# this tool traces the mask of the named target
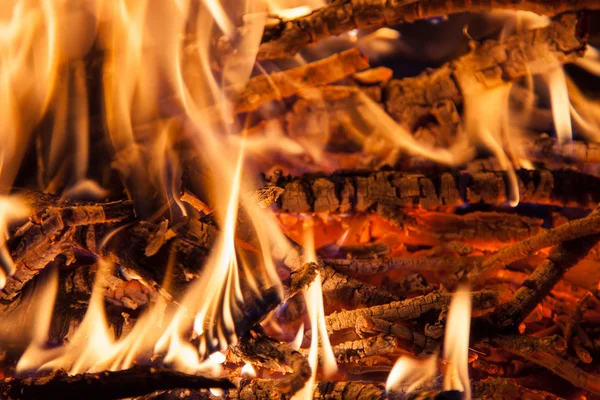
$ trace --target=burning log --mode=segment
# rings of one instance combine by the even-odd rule
[[[0,382],[0,392],[5,399],[20,400],[46,398],[77,399],[81,398],[102,400],[126,398],[136,396],[141,396],[157,390],[166,390],[178,388],[200,389],[205,388],[217,388],[226,389],[235,387],[229,380],[220,378],[212,378],[196,375],[190,375],[174,371],[143,367],[135,367],[128,370],[81,374],[71,376],[62,371],[56,371],[47,375],[27,378],[8,378]]]
[[[481,12],[496,9],[521,10],[530,11],[544,15],[554,15],[569,11],[588,9],[598,9],[598,4],[592,0],[568,4],[558,1],[496,1],[492,4],[488,2],[456,1],[450,3],[440,0],[411,2],[367,1],[353,2],[345,0],[337,0],[314,11],[308,15],[289,20],[283,19],[266,27],[257,57],[260,60],[292,57],[300,50],[310,44],[331,36],[338,35],[357,28],[369,28],[386,26],[454,13],[467,12]],[[222,39],[220,51],[224,51],[227,41]]]
[[[243,113],[256,110],[261,105],[279,99],[289,97],[308,87],[322,86],[340,80],[357,72],[369,68],[368,60],[356,49],[350,49],[323,59],[295,68],[274,74],[257,76],[250,79],[243,89],[239,92],[236,88],[230,89],[236,94],[232,97],[237,98],[234,108],[235,113]]]
[[[507,246],[488,258],[478,266],[467,273],[467,277],[474,280],[481,278],[482,274],[501,268],[517,260],[522,259],[533,254],[541,249],[583,237],[594,235],[600,233],[600,216],[598,212],[594,211],[584,218],[573,221],[558,227],[548,230],[537,235],[510,246]],[[464,273],[464,268],[458,274]]]
[[[510,300],[497,308],[490,317],[493,325],[503,329],[518,326],[524,319],[550,291],[563,276],[567,270],[576,264],[600,239],[600,233],[589,237],[566,242],[553,250],[545,261],[537,267],[531,275],[514,294]],[[598,215],[597,210],[593,213]]]
[[[492,399],[497,398],[518,400],[523,399],[556,400],[561,400],[561,398],[552,394],[540,390],[536,390],[524,387],[518,384],[515,380],[500,378],[488,378],[488,379],[481,381],[472,380],[471,383],[474,397],[485,399]]]
[[[389,322],[394,322],[415,319],[430,311],[440,311],[449,304],[451,298],[450,294],[441,293],[440,291],[430,293],[426,295],[382,305],[352,310],[346,310],[339,312],[334,312],[325,318],[328,334],[346,329],[355,328],[359,318],[375,318],[382,319]],[[497,299],[497,292],[486,290],[471,293],[472,294],[473,309],[486,309],[491,307]]]
[[[406,326],[392,323],[382,319],[377,318],[359,317],[356,322],[356,330],[360,336],[379,333],[387,335],[392,335],[407,344],[410,351],[417,356],[429,356],[439,350],[440,346],[439,342],[416,331]]]
[[[86,204],[70,203],[47,196],[30,193],[26,198],[31,202],[34,212],[29,221],[19,228],[8,241],[7,246],[15,265],[14,274],[8,277],[5,287],[0,291],[0,302],[9,305],[16,299],[22,288],[46,266],[60,254],[66,254],[68,264],[74,261],[73,247],[75,243],[75,237],[78,227],[123,222],[133,217],[133,208],[132,203],[123,201],[100,204]],[[2,267],[7,270],[7,265]]]
[[[584,389],[596,394],[600,394],[600,376],[584,371],[571,361],[564,357],[564,343],[561,344],[556,337],[539,338],[523,336],[495,336],[489,339],[493,345],[497,346],[506,351],[524,358],[547,369],[576,386]]]
[[[390,81],[387,87],[387,97],[386,106],[388,113],[408,127],[415,128],[421,119],[432,114],[438,115],[438,122],[442,125],[456,123],[453,119],[447,120],[445,110],[448,106],[454,110],[462,104],[465,94],[493,88],[529,75],[553,68],[557,65],[575,61],[582,54],[585,44],[576,15],[566,15],[546,27],[511,36],[500,42],[487,41],[473,51],[437,69],[427,72],[416,77]],[[553,60],[549,64],[540,60]]]
[[[330,175],[305,175],[301,177],[278,177],[273,183],[285,190],[280,199],[279,208],[282,212],[359,212],[379,209],[384,216],[399,208],[421,207],[427,210],[446,209],[466,204],[503,204],[508,201],[509,183],[507,173],[499,171],[482,171],[476,172],[462,171],[453,173],[447,172],[437,175],[427,175],[406,173],[397,171],[339,171]],[[554,170],[539,169],[517,171],[521,202],[590,208],[600,201],[600,178],[590,175],[569,170]]]
[[[300,353],[292,349],[288,345],[269,338],[265,335],[261,328],[257,327],[244,335],[236,345],[230,347],[233,352],[244,361],[277,371],[285,372],[291,369],[291,373],[287,374],[280,380],[252,380],[248,382],[242,382],[239,389],[239,399],[254,398],[248,394],[253,392],[255,397],[260,393],[284,394],[286,396],[291,396],[304,387],[305,383],[311,377],[311,368],[306,358]]]
[[[331,347],[337,363],[344,364],[355,363],[359,362],[366,357],[377,356],[391,355],[399,351],[399,341],[395,337],[387,335],[379,335],[363,339],[341,343]],[[299,350],[307,357],[309,353],[308,349]]]

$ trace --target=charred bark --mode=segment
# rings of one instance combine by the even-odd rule
[[[357,1],[337,0],[314,11],[308,15],[289,20],[281,19],[276,23],[266,27],[257,57],[261,60],[291,57],[304,47],[328,37],[338,35],[357,28],[370,28],[386,26],[454,13],[490,11],[496,9],[519,10],[529,11],[544,15],[554,15],[569,11],[575,11],[585,9],[598,9],[598,4],[592,0],[569,3],[558,1],[524,0],[516,1],[454,1],[450,2],[439,0],[418,1],[414,2],[362,0]],[[226,51],[228,46],[226,40],[221,40],[219,51]]]

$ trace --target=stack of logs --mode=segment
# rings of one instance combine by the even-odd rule
[[[239,341],[230,346],[225,365],[228,377],[217,379],[174,372],[164,365],[140,366],[124,371],[69,376],[61,370],[26,378],[5,378],[0,384],[3,399],[84,398],[101,399],[135,397],[142,399],[222,398],[207,389],[221,388],[232,399],[292,398],[312,376],[308,356],[309,331],[300,350],[272,337],[283,332],[294,335],[306,314],[302,293],[319,272],[323,283],[327,329],[340,372],[333,378],[317,377],[313,398],[326,399],[447,398],[458,393],[444,392],[432,380],[415,393],[387,392],[383,384],[397,357],[404,354],[426,358],[440,349],[451,293],[461,281],[471,284],[473,309],[470,350],[471,384],[474,398],[507,399],[557,399],[600,394],[600,372],[596,360],[600,353],[600,300],[598,296],[600,221],[600,179],[590,167],[600,162],[600,146],[580,140],[564,146],[548,135],[522,137],[526,156],[537,167],[515,171],[522,206],[512,209],[506,205],[511,193],[511,176],[486,158],[457,169],[439,167],[405,155],[392,169],[370,169],[372,158],[359,169],[291,176],[276,170],[264,176],[264,187],[252,196],[260,206],[273,208],[286,235],[301,244],[303,219],[313,217],[318,255],[317,262],[304,262],[300,245],[278,258],[285,272],[283,299],[273,287],[263,287],[261,296],[247,297],[234,326]],[[236,92],[235,112],[257,123],[244,134],[258,135],[268,121],[259,117],[260,106],[288,97],[293,105],[274,120],[290,137],[321,141],[333,149],[335,132],[351,130],[354,121],[343,118],[341,111],[360,106],[367,96],[416,137],[433,145],[451,145],[461,122],[460,112],[466,91],[487,90],[543,71],[547,60],[567,65],[582,56],[586,46],[585,9],[600,8],[596,1],[358,1],[336,0],[305,17],[268,24],[258,55],[259,61],[289,57],[313,42],[357,28],[372,28],[457,12],[488,11],[493,8],[520,9],[549,15],[570,12],[554,18],[548,26],[503,39],[474,44],[468,54],[412,78],[392,79],[392,71],[384,67],[373,68],[356,48],[297,68],[251,79],[244,90]],[[81,320],[96,272],[94,258],[109,259],[119,267],[104,288],[109,320],[117,336],[127,334],[137,315],[160,295],[175,304],[201,269],[219,231],[210,212],[197,162],[185,163],[180,198],[203,218],[141,220],[133,202],[123,200],[103,203],[76,202],[32,190],[18,192],[33,210],[28,221],[12,229],[7,245],[16,267],[0,294],[0,306],[6,316],[16,311],[40,272],[51,265],[61,269],[56,313],[52,328],[52,342],[61,343]],[[7,342],[2,365],[5,376],[11,376],[19,353]],[[327,113],[331,132],[312,132],[308,120]],[[258,369],[258,378],[242,378],[239,368],[248,362]],[[219,54],[226,54],[230,43],[225,38],[215,43]],[[304,167],[300,159],[286,161],[289,169]],[[161,286],[168,268],[172,273],[168,289]],[[11,328],[3,326],[0,335],[6,337]],[[335,245],[344,234],[346,242]]]

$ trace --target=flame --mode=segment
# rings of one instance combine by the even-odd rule
[[[446,369],[444,373],[443,386],[444,391],[456,390],[463,393],[462,398],[471,400],[471,390],[468,372],[468,359],[471,311],[471,296],[466,287],[460,287],[453,295],[450,305],[445,329],[443,357],[446,363]],[[420,388],[427,384],[431,383],[437,372],[437,353],[427,358],[422,360],[404,356],[399,358],[390,372],[386,384],[386,391],[391,392],[398,391],[408,393]]]
[[[464,399],[471,399],[471,390],[468,372],[468,359],[471,313],[471,296],[467,288],[461,287],[453,296],[451,301],[446,324],[446,330],[444,340],[444,358],[447,362],[447,366],[443,384],[444,390],[457,390],[464,393]]]
[[[256,371],[252,365],[253,364],[247,363],[242,367],[240,374],[243,378],[255,378],[257,375]]]
[[[30,210],[22,198],[18,196],[0,196],[0,259],[2,266],[0,269],[0,290],[6,285],[6,276],[14,274],[15,270],[14,262],[6,246],[6,241],[9,235],[8,230],[9,225],[14,221],[22,220],[29,215]]]
[[[386,391],[391,392],[397,391],[401,389],[405,392],[409,393],[419,388],[435,376],[437,369],[437,353],[423,360],[414,359],[409,357],[402,357],[398,359],[388,376],[386,383]]]
[[[304,292],[311,328],[311,339],[308,360],[312,371],[311,376],[304,387],[292,397],[295,399],[312,399],[317,372],[319,365],[319,351],[321,353],[323,376],[330,377],[337,372],[337,365],[329,339],[326,328],[324,307],[323,302],[322,283],[320,274],[318,271],[315,279],[311,284]],[[304,257],[306,262],[316,262],[317,260],[314,245],[314,227],[312,219],[308,219],[304,221],[304,244],[305,252]]]
[[[570,103],[565,72],[561,66],[553,69],[544,75],[545,77],[549,88],[555,129],[559,143],[564,144],[570,142],[572,139],[572,130],[570,112]]]

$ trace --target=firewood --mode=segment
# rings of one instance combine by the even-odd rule
[[[496,308],[490,317],[493,325],[502,329],[511,328],[516,328],[550,291],[569,269],[577,263],[600,239],[600,233],[584,238],[565,242],[554,249],[543,263],[539,265],[531,275],[514,294],[510,300]],[[600,215],[597,210],[593,214]]]
[[[406,208],[421,207],[427,210],[447,209],[466,204],[503,204],[507,202],[509,185],[507,173],[499,171],[485,171],[477,172],[459,171],[454,173],[446,172],[436,175],[426,175],[406,173],[398,171],[339,171],[329,175],[306,175],[299,177],[279,177],[275,183],[285,190],[278,203],[279,209],[283,212],[360,212],[381,208],[388,212],[397,208]],[[536,169],[536,170],[517,170],[521,202],[590,208],[600,201],[600,178],[590,175],[569,170],[556,170]]]
[[[388,335],[379,335],[357,340],[344,342],[331,347],[337,364],[346,364],[359,362],[363,358],[377,355],[381,356],[386,355],[391,355],[399,351],[399,341],[395,337]],[[300,349],[301,353],[308,357],[309,349]]]
[[[352,274],[365,275],[372,275],[397,270],[403,270],[421,272],[429,271],[434,272],[444,271],[449,272],[455,271],[460,268],[467,270],[473,269],[477,265],[481,263],[485,258],[484,256],[459,257],[453,256],[427,257],[415,257],[408,256],[404,257],[387,257],[371,259],[326,259],[325,262],[337,270]]]
[[[556,337],[539,338],[523,336],[502,336],[498,335],[490,338],[490,342],[494,345],[506,351],[526,359],[545,368],[576,386],[596,394],[600,394],[600,376],[585,371],[580,368],[574,363],[566,358],[564,354],[564,343],[561,344]]]
[[[23,378],[8,378],[0,382],[0,392],[5,399],[34,399],[47,398],[78,399],[82,398],[104,400],[140,396],[158,390],[167,390],[177,388],[188,388],[192,389],[209,388],[218,388],[225,389],[235,387],[229,380],[220,378],[213,378],[197,375],[190,375],[174,371],[144,367],[134,367],[128,370],[116,371],[106,371],[99,373],[89,373],[70,376],[63,371],[56,371],[46,375]]]
[[[292,371],[279,380],[252,380],[248,382],[242,382],[239,391],[240,398],[247,398],[245,392],[262,392],[273,391],[290,397],[303,387],[311,375],[311,368],[306,357],[285,344],[267,337],[261,328],[257,326],[245,334],[236,345],[230,347],[233,352],[244,361],[277,371]]]
[[[471,380],[473,396],[484,400],[500,399],[515,400],[527,399],[550,400],[562,400],[562,398],[540,390],[536,390],[524,387],[518,384],[515,380],[502,378],[489,378],[482,381]]]
[[[538,162],[549,162],[549,156],[555,159],[566,162],[572,162],[578,164],[595,164],[600,163],[600,144],[575,140],[569,143],[561,144],[553,137],[544,134],[534,138],[528,137],[521,138],[520,147],[525,150],[525,153],[530,160]]]
[[[466,1],[462,0],[449,2],[440,0],[401,2],[365,0],[357,1],[337,0],[314,11],[308,15],[289,20],[283,19],[277,20],[266,26],[258,53],[257,58],[261,60],[291,57],[306,46],[328,37],[338,35],[356,28],[370,28],[386,26],[454,13],[469,12],[482,12],[497,9],[520,10],[530,11],[544,15],[554,15],[568,11],[587,9],[598,9],[598,4],[592,0],[588,0],[571,3],[556,1],[527,0],[513,1]],[[219,51],[227,51],[228,40],[221,40]]]
[[[487,41],[473,51],[434,70],[428,71],[416,77],[390,81],[387,87],[387,97],[386,106],[387,112],[397,120],[412,129],[416,128],[420,119],[434,114],[434,110],[451,105],[454,110],[462,105],[465,95],[503,85],[508,81],[515,81],[522,77],[548,70],[556,65],[575,61],[581,54],[586,42],[582,37],[576,16],[567,14],[547,27],[510,36],[501,41]],[[446,120],[437,118],[441,125],[452,123]],[[553,60],[545,63],[541,60]]]
[[[367,334],[379,333],[387,335],[392,335],[408,345],[400,347],[407,348],[417,356],[429,356],[439,350],[440,346],[439,342],[406,326],[399,324],[395,324],[379,318],[359,317],[356,323],[356,329],[359,335],[363,336]]]
[[[440,311],[449,304],[451,298],[451,294],[437,292],[433,292],[429,294],[405,300],[393,302],[387,304],[365,308],[335,312],[325,318],[328,333],[334,333],[346,329],[355,328],[358,318],[377,318],[392,322],[415,319],[430,311]],[[483,290],[472,293],[473,309],[486,309],[491,307],[497,299],[497,293],[489,290]],[[309,332],[304,335],[307,336]]]
[[[596,210],[584,218],[572,221],[556,228],[550,229],[532,237],[510,246],[505,247],[493,255],[489,257],[480,264],[467,273],[467,278],[473,280],[480,279],[482,275],[491,271],[502,268],[513,262],[527,257],[534,254],[541,249],[557,245],[564,242],[600,233],[600,213]],[[458,275],[465,273],[463,268]]]
[[[7,246],[15,265],[14,274],[7,277],[6,285],[0,292],[0,301],[9,305],[19,294],[22,288],[48,264],[60,254],[66,254],[68,264],[74,261],[73,248],[75,244],[75,235],[78,227],[123,222],[132,218],[134,214],[132,203],[120,201],[116,202],[95,204],[79,203],[71,203],[45,195],[31,193],[26,195],[27,201],[31,203],[33,211],[30,221],[21,226],[11,237],[7,242]]]
[[[235,88],[229,88],[230,95],[235,99],[234,112],[239,113],[244,113],[256,110],[260,106],[271,101],[292,96],[305,88],[325,85],[342,79],[357,72],[369,68],[368,60],[356,49],[350,49],[320,60],[288,70],[267,75],[260,75],[250,79],[242,90]]]

